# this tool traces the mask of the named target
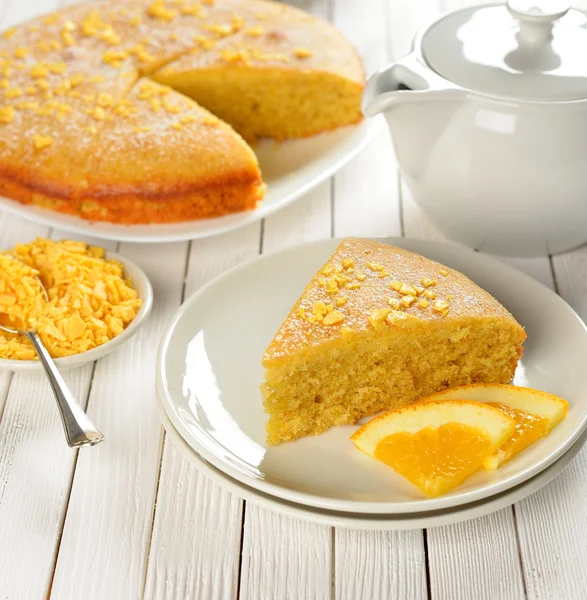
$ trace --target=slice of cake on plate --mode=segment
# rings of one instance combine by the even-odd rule
[[[265,410],[268,414],[267,442],[273,444],[322,433],[334,425],[351,424],[365,416],[401,406],[446,388],[473,383],[505,383],[511,380],[522,352],[522,344],[526,336],[524,330],[499,302],[461,273],[412,252],[373,241],[350,238],[343,241],[329,260],[312,279],[264,353],[265,381],[262,387]]]

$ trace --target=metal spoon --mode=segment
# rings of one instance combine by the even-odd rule
[[[1,319],[7,315],[0,313],[0,329],[13,334],[20,334],[27,337],[33,345],[48,378],[58,406],[67,442],[70,447],[94,446],[105,439],[103,434],[96,428],[79,405],[63,379],[56,366],[42,342],[36,331],[27,327],[26,323],[22,323],[22,328],[15,328],[5,325]],[[44,296],[46,302],[48,302],[48,295],[40,279],[36,277]],[[15,257],[9,257],[19,262]]]

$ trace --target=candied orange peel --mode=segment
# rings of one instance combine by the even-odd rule
[[[57,358],[84,352],[107,342],[121,333],[135,318],[142,303],[130,280],[125,278],[123,265],[117,261],[105,259],[105,250],[79,241],[39,239],[24,245],[18,244],[8,253],[0,253],[0,312],[8,315],[14,323],[18,319],[37,331],[52,357]],[[23,360],[35,359],[36,355],[31,343],[24,336],[2,332],[0,334],[0,358]],[[38,283],[37,276],[47,292],[48,303]]]

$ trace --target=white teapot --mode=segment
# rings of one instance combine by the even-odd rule
[[[450,237],[477,249],[506,255],[531,256],[568,250],[587,242],[587,14],[571,9],[565,0],[510,0],[508,4],[478,6],[451,13],[423,29],[415,39],[413,52],[397,62],[383,68],[370,77],[363,96],[363,113],[368,116],[383,113],[389,126],[399,165],[415,200],[434,223]]]

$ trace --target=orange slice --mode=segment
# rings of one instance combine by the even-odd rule
[[[388,412],[375,418],[355,432],[351,438],[357,448],[390,466],[420,489],[426,496],[433,497],[446,493],[482,467],[485,460],[495,454],[496,450],[509,438],[515,429],[515,421],[502,411],[489,405],[465,400],[417,403],[406,407]]]
[[[485,403],[500,409],[516,421],[516,428],[513,434],[504,444],[500,446],[496,453],[485,461],[484,465],[486,469],[494,469],[508,461],[514,456],[542,437],[549,434],[552,429],[566,416],[568,408],[568,402],[557,396],[538,390],[504,384],[478,384],[453,388],[430,396],[424,401],[439,401],[467,399]]]

